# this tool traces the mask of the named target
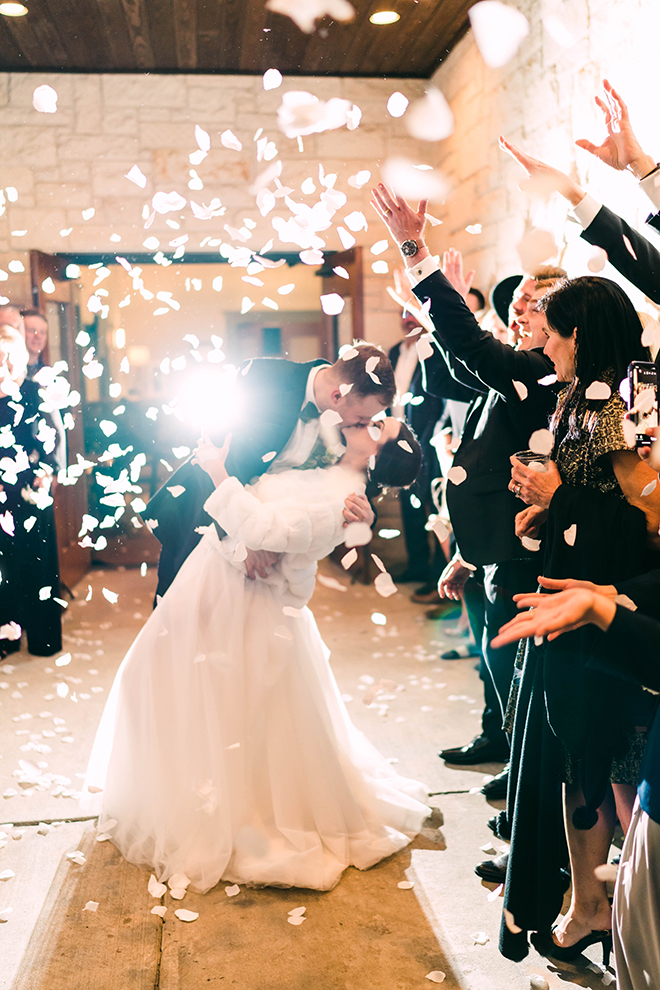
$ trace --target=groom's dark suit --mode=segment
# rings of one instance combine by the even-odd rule
[[[280,359],[258,358],[246,363],[239,372],[237,379],[238,388],[239,422],[232,426],[232,440],[226,463],[227,471],[244,484],[267,471],[270,462],[264,462],[263,456],[274,451],[277,456],[285,447],[296,427],[304,400],[309,373],[314,366],[328,363],[321,360],[300,364]],[[157,595],[164,595],[185,560],[201,538],[196,528],[210,525],[213,521],[204,510],[204,503],[213,490],[213,483],[205,470],[187,460],[171,477],[150,501],[143,515],[145,520],[157,522],[152,531],[162,544],[159,562]],[[175,498],[169,489],[179,485],[186,490]]]

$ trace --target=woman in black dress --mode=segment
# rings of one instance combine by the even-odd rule
[[[594,877],[593,867],[606,861],[617,815],[625,831],[629,823],[646,735],[637,729],[651,724],[655,703],[643,690],[587,666],[590,633],[581,628],[552,642],[527,641],[513,735],[509,805],[513,829],[504,905],[519,929],[541,932],[532,941],[543,953],[564,959],[574,958],[591,941],[610,945],[611,914],[604,885]],[[518,536],[541,537],[539,570],[549,578],[575,577],[604,584],[616,583],[656,566],[660,512],[660,492],[656,474],[640,461],[623,428],[627,409],[618,391],[630,361],[651,359],[641,342],[642,326],[629,299],[619,286],[605,278],[585,277],[564,282],[543,300],[549,331],[546,349],[563,387],[551,425],[554,436],[553,460],[546,471],[534,471],[514,458],[511,487],[529,506],[517,519]],[[570,909],[551,934],[550,927],[560,910],[565,885],[568,838],[574,890]],[[501,951],[518,960],[528,952],[524,935],[504,927]],[[562,788],[564,792],[565,828],[561,818]]]
[[[59,573],[53,501],[50,491],[53,475],[58,466],[55,454],[58,435],[51,416],[41,410],[40,385],[25,378],[28,359],[28,352],[21,334],[10,326],[0,326],[0,576],[0,625],[16,622],[27,635],[27,648],[32,655],[49,656],[61,649],[61,605],[55,600],[59,595]],[[20,649],[20,640],[0,639],[0,655],[4,656]]]

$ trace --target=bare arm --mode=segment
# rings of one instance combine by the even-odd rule
[[[610,454],[612,465],[622,491],[629,503],[643,511],[646,517],[649,540],[653,547],[660,548],[660,538],[658,531],[660,524],[660,486],[657,473],[638,457],[636,451],[615,451]],[[648,493],[643,495],[644,490]]]

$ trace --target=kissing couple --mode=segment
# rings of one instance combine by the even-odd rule
[[[365,870],[411,842],[429,813],[425,786],[400,776],[350,721],[328,661],[329,654],[307,604],[314,589],[317,562],[344,541],[346,524],[374,522],[365,489],[410,486],[421,466],[421,447],[405,423],[381,416],[394,400],[394,375],[387,357],[373,345],[358,343],[333,364],[321,361],[302,364],[276,359],[253,359],[238,373],[234,428],[221,445],[201,440],[193,458],[152,499],[145,513],[162,545],[157,606],[131,646],[118,671],[94,743],[82,799],[84,810],[100,813],[99,828],[110,819],[112,840],[129,862],[152,871],[162,883],[181,873],[194,891],[205,892],[220,882],[330,890],[349,864]],[[337,426],[343,439],[340,446],[332,436],[325,426]]]

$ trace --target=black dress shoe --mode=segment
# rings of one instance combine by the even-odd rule
[[[506,811],[501,811],[489,818],[487,822],[487,826],[496,837],[503,841],[510,841],[511,836],[509,823],[506,817]]]
[[[492,780],[483,785],[480,792],[490,800],[506,799],[509,776],[509,765],[507,764],[502,771],[492,778]]]
[[[491,860],[487,860],[477,865],[474,872],[482,879],[488,882],[498,884],[505,882],[506,877],[509,853],[507,852]]]
[[[440,750],[439,757],[449,763],[457,765],[470,765],[491,762],[505,762],[509,757],[509,753],[500,745],[494,743],[485,736],[479,735],[473,739],[471,743],[466,746]]]

